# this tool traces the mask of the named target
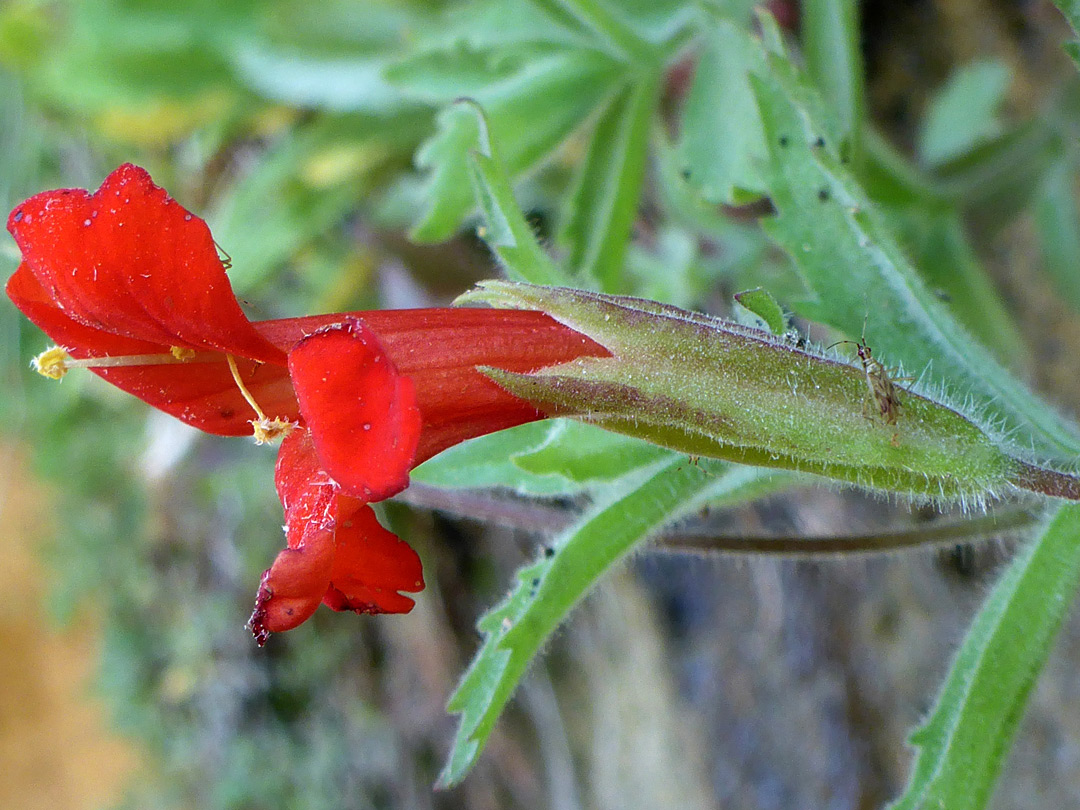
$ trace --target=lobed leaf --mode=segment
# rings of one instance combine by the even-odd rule
[[[760,195],[765,189],[758,165],[767,155],[759,114],[749,82],[749,75],[763,66],[763,52],[745,33],[728,20],[710,20],[698,59],[693,80],[681,116],[677,156],[687,183],[699,191],[701,198],[712,203],[739,203]]]
[[[565,275],[540,246],[532,229],[515,201],[509,177],[499,157],[482,111],[476,105],[465,102],[457,107],[470,110],[477,120],[477,148],[468,155],[471,183],[485,223],[479,233],[495,253],[509,278],[543,284],[553,284],[565,281]]]
[[[554,150],[607,96],[621,69],[615,61],[595,51],[555,49],[522,63],[520,68],[505,76],[495,72],[486,85],[478,79],[469,85],[444,81],[437,61],[428,66],[436,70],[435,79],[428,79],[415,60],[402,63],[388,71],[389,78],[411,95],[428,103],[450,103],[466,95],[485,109],[491,139],[497,141],[509,176],[513,177],[537,164]],[[474,207],[465,166],[468,151],[475,149],[473,123],[461,118],[461,113],[442,113],[439,131],[419,148],[416,159],[418,167],[431,170],[431,182],[425,194],[431,206],[419,219],[411,236],[420,241],[438,241],[450,238]]]

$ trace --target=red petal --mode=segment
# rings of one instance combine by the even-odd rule
[[[127,163],[110,174],[96,193],[73,189],[46,192],[30,198],[12,212],[7,222],[28,266],[55,305],[84,326],[169,347],[210,348],[266,362],[284,362],[281,352],[261,337],[240,309],[206,224],[179,205],[140,168]]]
[[[219,360],[215,362],[105,368],[93,368],[95,373],[123,390],[201,430],[222,435],[252,435],[250,421],[255,415],[241,394],[222,354]],[[80,324],[58,309],[27,266],[23,263],[8,281],[6,293],[21,311],[59,345],[64,347],[76,358],[164,353],[160,345],[117,335]],[[242,377],[255,398],[270,416],[295,421],[299,419],[299,412],[285,366],[238,360],[238,366]]]
[[[330,585],[324,596],[323,603],[337,611],[351,610],[360,613],[408,613],[414,605],[413,600],[398,593],[398,591],[418,592],[424,588],[421,562],[414,550],[406,543],[379,524],[373,510],[361,501],[347,496],[339,496],[337,540]]]
[[[343,323],[324,328],[299,342],[289,354],[289,368],[297,398],[322,466],[347,494],[360,497],[366,502],[384,499],[406,488],[420,435],[421,419],[411,379],[399,375],[374,334],[357,319],[349,318]]]
[[[279,452],[274,482],[285,511],[287,548],[279,553],[272,566],[263,575],[249,626],[261,646],[272,632],[281,632],[298,626],[315,612],[330,584],[335,552],[335,534],[337,518],[337,490],[319,464],[307,431],[298,429],[285,438]]]
[[[343,495],[321,468],[308,430],[297,429],[286,438],[279,451],[275,482],[286,516],[287,548],[279,553],[270,569],[264,572],[249,626],[261,646],[272,633],[293,629],[312,615],[322,601],[335,610],[351,610],[364,613],[404,613],[412,609],[414,602],[397,591],[417,592],[424,587],[420,559],[409,546],[379,524],[371,508],[362,501]]]

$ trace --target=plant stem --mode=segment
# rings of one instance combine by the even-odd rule
[[[1029,464],[1018,461],[1019,471],[1010,481],[1014,486],[1044,495],[1076,501],[1080,501],[1080,479],[1070,474]]]
[[[1041,516],[1040,509],[1017,507],[975,518],[943,521],[923,526],[862,534],[813,536],[783,535],[724,535],[702,532],[664,532],[646,549],[660,553],[714,554],[756,554],[800,556],[889,553],[917,547],[939,546],[975,541],[1023,529],[1035,523]],[[431,509],[482,522],[487,522],[547,535],[558,534],[575,519],[574,511],[564,508],[495,495],[483,490],[445,490],[416,483],[394,499],[419,508]]]
[[[1025,528],[1038,521],[1042,513],[1036,509],[1018,508],[970,519],[942,521],[929,526],[864,534],[813,536],[727,536],[663,535],[652,548],[658,552],[701,554],[758,554],[792,556],[806,556],[889,553],[917,547],[951,545],[979,540]]]

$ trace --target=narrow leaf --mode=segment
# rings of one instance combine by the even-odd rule
[[[841,139],[848,143],[849,155],[854,159],[859,153],[858,143],[865,119],[864,74],[861,58],[858,7],[856,0],[806,0],[802,5],[803,50],[809,75],[818,89],[838,113]]]
[[[459,783],[477,759],[500,714],[534,656],[573,607],[611,566],[662,525],[694,511],[705,503],[740,502],[767,492],[773,477],[759,470],[703,461],[700,467],[690,464],[685,457],[671,456],[634,472],[606,488],[603,500],[595,504],[577,524],[562,534],[536,562],[519,572],[517,586],[500,605],[484,616],[477,625],[484,635],[484,642],[449,703],[449,711],[462,715],[451,753],[439,780],[444,788]]]
[[[903,795],[892,806],[892,810],[914,810],[918,808],[948,808],[952,810],[981,810],[987,803],[1034,684],[1047,659],[1060,626],[1080,583],[1080,505],[1062,507],[1047,525],[1040,539],[1022,550],[994,588],[972,625],[951,669],[932,715],[910,738],[918,753],[909,783]]]
[[[1064,298],[1075,310],[1080,311],[1080,208],[1077,203],[1076,171],[1072,161],[1063,157],[1048,170],[1039,189],[1034,211],[1044,266]]]
[[[533,232],[514,198],[509,177],[500,159],[482,111],[477,105],[464,101],[457,106],[471,111],[478,122],[477,149],[468,155],[471,183],[486,225],[479,232],[495,253],[510,278],[544,284],[566,283],[566,277],[539,245]]]
[[[1052,0],[1065,17],[1075,34],[1080,34],[1080,0]],[[1078,48],[1079,42],[1073,41],[1065,44],[1066,51],[1080,67],[1080,51]]]
[[[612,99],[596,126],[587,155],[577,178],[575,190],[567,202],[565,223],[561,235],[570,250],[569,265],[580,279],[595,279],[603,289],[612,290],[622,286],[623,264],[632,226],[637,213],[644,174],[649,130],[657,101],[658,75],[650,74],[627,85]]]
[[[989,141],[1002,131],[997,111],[1004,99],[1010,80],[1008,68],[1003,64],[992,61],[981,61],[964,66],[955,72],[933,99],[919,135],[919,152],[924,162],[931,166],[938,166],[965,155],[977,145]]]
[[[908,233],[905,242],[911,246],[911,254],[923,279],[931,290],[972,334],[993,352],[1010,369],[1021,369],[1030,357],[1022,336],[970,242],[959,212],[947,206],[922,205],[913,207],[895,216],[900,228]]]

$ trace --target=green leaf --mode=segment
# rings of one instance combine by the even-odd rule
[[[853,335],[861,335],[867,313],[865,337],[876,356],[962,387],[1008,429],[1017,429],[1019,443],[1028,444],[1060,460],[1072,461],[1080,450],[1080,434],[995,361],[985,348],[971,338],[925,284],[868,198],[821,137],[811,97],[799,88],[799,80],[790,64],[773,57],[770,76],[754,80],[770,152],[768,187],[777,215],[763,224],[770,236],[788,251],[818,299],[800,307],[802,314]]]
[[[407,62],[388,71],[388,76],[413,96],[428,103],[451,103],[466,95],[485,109],[492,139],[498,142],[510,178],[528,169],[549,155],[610,93],[611,85],[622,69],[617,63],[594,51],[560,51],[539,55],[508,76],[494,75],[488,84],[463,86],[440,81],[436,87],[410,73],[417,65]],[[412,233],[414,240],[438,241],[450,238],[473,208],[464,166],[466,150],[476,148],[470,145],[471,124],[457,118],[457,114],[443,113],[438,133],[422,145],[417,154],[417,166],[433,170],[428,196],[432,207],[420,218]]]
[[[1024,367],[1030,356],[1021,334],[970,243],[959,213],[950,207],[925,205],[906,210],[895,216],[907,234],[905,242],[911,246],[911,254],[923,279],[931,290],[972,334],[985,345],[1008,367],[1015,370]]]
[[[533,0],[542,8],[556,7],[564,11],[592,35],[597,46],[605,49],[613,55],[629,63],[641,66],[655,62],[656,56],[652,47],[634,30],[617,10],[618,5],[610,6],[600,0]],[[671,5],[669,1],[658,5]]]
[[[515,454],[513,462],[518,468],[536,475],[557,475],[575,482],[600,482],[612,480],[670,453],[652,444],[571,420],[556,420],[545,442],[535,449]]]
[[[683,306],[692,306],[712,289],[721,272],[717,267],[718,262],[705,262],[699,252],[699,241],[694,235],[679,227],[667,226],[658,231],[652,246],[636,242],[629,244],[626,262],[627,272],[632,278],[631,284],[636,294],[642,297]]]
[[[385,54],[342,56],[315,55],[294,49],[287,49],[254,39],[239,46],[230,54],[237,74],[249,87],[266,98],[302,107],[320,108],[328,111],[385,114],[399,111],[411,103],[383,78],[383,72],[391,58]]]
[[[1061,136],[1042,120],[1031,120],[1020,124],[987,142],[981,143],[964,155],[937,169],[935,180],[938,189],[971,216],[996,228],[1011,221],[1026,208],[1048,167],[1061,153]]]
[[[471,208],[473,198],[467,154],[478,146],[479,118],[463,105],[453,105],[441,111],[437,117],[438,133],[421,146],[415,157],[417,168],[429,170],[429,178],[423,196],[427,206],[410,230],[410,238],[418,242],[437,242],[450,238],[457,230],[466,211]]]
[[[940,166],[969,152],[976,146],[995,138],[1002,130],[997,114],[1010,82],[1009,68],[999,62],[981,61],[964,66],[956,71],[932,100],[918,138],[918,150],[924,162],[931,166]]]
[[[582,482],[563,475],[553,469],[542,469],[537,472],[524,469],[515,463],[518,456],[527,457],[547,444],[553,432],[559,431],[560,420],[550,420],[530,423],[467,441],[449,448],[416,468],[409,477],[413,481],[447,489],[504,488],[522,495],[539,496],[559,496],[579,493],[583,488]]]
[[[1072,160],[1063,157],[1046,172],[1037,194],[1034,212],[1044,266],[1064,298],[1076,311],[1080,311],[1080,208],[1077,203],[1076,169]]]
[[[561,238],[569,247],[569,265],[579,279],[595,279],[603,289],[612,290],[622,287],[624,259],[632,225],[637,215],[644,173],[649,131],[657,99],[658,76],[651,74],[640,78],[623,88],[611,101],[597,124],[584,162],[579,172],[573,194],[568,198]]]
[[[497,151],[481,109],[474,104],[463,102],[458,107],[470,110],[478,121],[476,150],[467,155],[471,181],[485,224],[479,233],[492,249],[510,279],[529,280],[541,284],[558,284],[567,282],[566,277],[540,246],[532,229],[515,201],[509,178]]]
[[[849,154],[855,162],[861,150],[858,143],[865,123],[864,73],[861,61],[858,3],[854,0],[807,0],[802,5],[802,32],[803,49],[808,73],[817,88],[838,113],[841,138],[848,143]]]
[[[552,2],[537,3],[530,0],[483,0],[449,8],[422,37],[422,45],[425,49],[446,51],[463,45],[474,51],[506,51],[532,45],[555,45],[579,49],[593,47],[593,38],[576,20]]]
[[[1075,33],[1080,35],[1080,0],[1053,0],[1054,3],[1064,16]],[[1080,67],[1080,53],[1076,40],[1065,44],[1066,51]]]
[[[762,288],[755,289],[741,292],[734,295],[734,312],[738,323],[754,328],[770,332],[774,335],[781,336],[787,332],[787,317],[783,309],[772,295],[766,290]]]
[[[736,203],[760,195],[765,189],[757,166],[767,155],[759,114],[749,82],[749,74],[763,66],[763,52],[745,33],[727,20],[717,20],[708,28],[680,122],[681,136],[676,150],[687,182],[699,191],[703,199],[712,203]]]
[[[1080,579],[1080,505],[1063,506],[1048,523],[1040,539],[1023,548],[1000,579],[974,621],[948,675],[932,715],[911,737],[910,743],[919,750],[905,793],[891,806],[892,810],[915,810],[919,808],[948,808],[952,810],[979,810],[986,805],[1025,708],[1027,699],[1046,661],[1064,617],[1073,602]]]
[[[444,788],[459,783],[476,761],[497,720],[529,664],[567,614],[609,568],[660,527],[699,508],[703,504],[737,503],[759,496],[777,485],[771,475],[755,468],[729,467],[717,462],[702,462],[700,468],[687,462],[687,458],[673,455],[633,472],[605,488],[602,499],[593,505],[577,524],[565,531],[535,563],[519,572],[517,585],[505,600],[477,623],[485,639],[447,708],[462,717],[449,758],[439,779]]]

